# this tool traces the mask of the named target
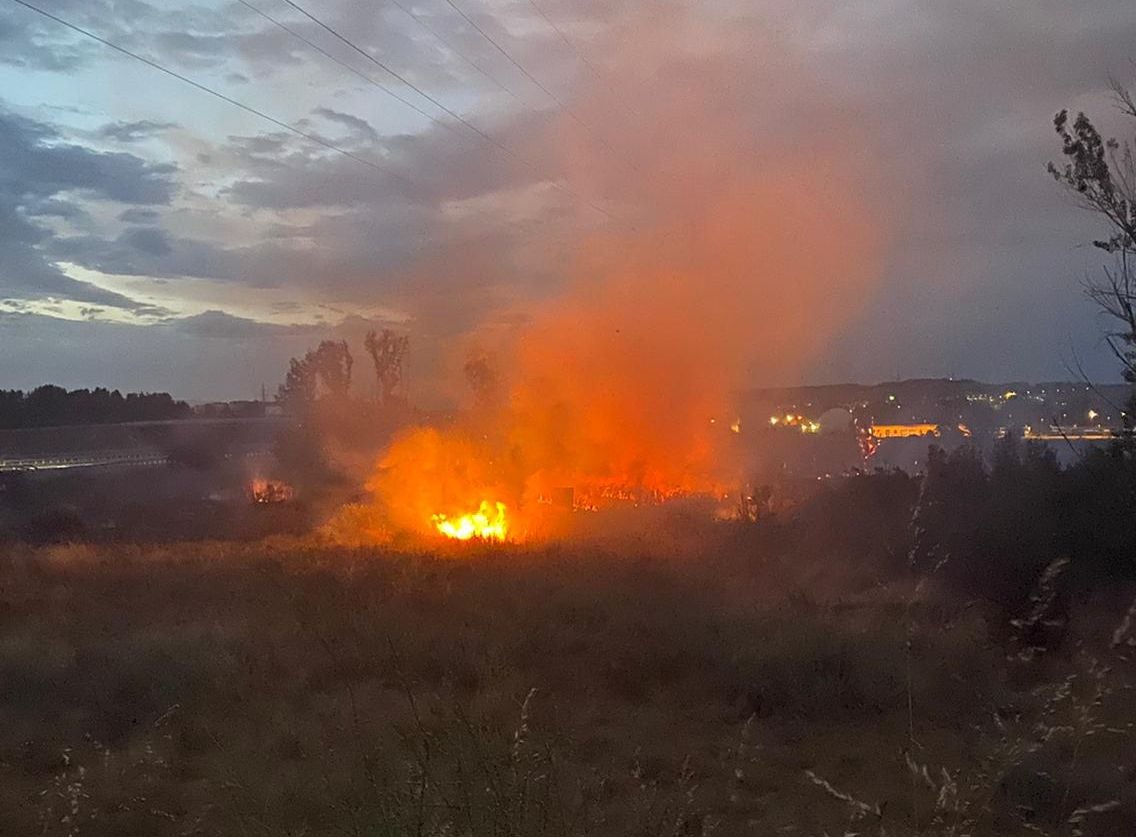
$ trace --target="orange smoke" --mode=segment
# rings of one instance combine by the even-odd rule
[[[572,108],[591,129],[565,117],[553,134],[574,188],[603,196],[623,216],[613,231],[579,233],[561,289],[543,301],[497,312],[472,332],[469,342],[492,349],[500,391],[455,430],[413,429],[392,443],[370,485],[393,526],[436,535],[438,524],[507,509],[510,539],[538,533],[548,499],[570,490],[578,506],[590,506],[608,497],[655,501],[680,494],[719,494],[738,483],[744,467],[731,452],[734,393],[758,381],[793,379],[825,350],[825,341],[858,312],[881,267],[884,221],[874,202],[859,130],[836,108],[825,110],[807,84],[804,69],[776,49],[723,41],[723,53],[688,54],[689,30],[670,19],[611,54],[627,56],[628,64],[604,74],[628,87],[599,84],[584,90]],[[804,134],[787,128],[794,96],[811,104]],[[597,153],[600,130],[609,152]],[[635,102],[634,116],[619,103]]]
[[[539,525],[531,517],[542,501],[570,487],[579,505],[612,496],[657,499],[683,494],[724,492],[741,478],[741,464],[725,454],[732,441],[733,394],[754,369],[793,371],[815,356],[825,335],[857,308],[854,302],[876,268],[874,230],[851,185],[813,159],[811,167],[746,183],[705,211],[696,224],[592,241],[581,252],[581,274],[560,296],[539,307],[507,351],[506,389],[498,403],[459,430],[416,429],[390,447],[372,484],[397,526],[428,533],[438,514],[449,520],[500,502],[515,512],[514,537]],[[824,229],[824,242],[810,241],[805,231]],[[816,194],[830,196],[818,206]]]

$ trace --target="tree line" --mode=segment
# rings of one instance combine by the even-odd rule
[[[0,428],[6,429],[180,419],[191,416],[191,409],[186,402],[173,399],[169,393],[125,393],[104,388],[67,390],[56,385],[44,385],[27,392],[20,390],[0,390]]]
[[[310,411],[317,402],[324,399],[343,402],[349,400],[355,360],[346,341],[325,340],[301,357],[291,359],[284,383],[278,388],[277,401],[291,414],[302,415]],[[375,402],[384,407],[396,406],[406,400],[400,388],[404,375],[404,365],[409,347],[409,337],[385,329],[378,333],[372,330],[367,333],[363,342],[364,350],[371,359],[375,381]]]

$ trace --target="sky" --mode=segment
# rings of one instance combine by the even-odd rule
[[[853,247],[830,236],[825,214],[794,211],[789,225],[769,198],[732,204],[745,216],[737,234],[757,238],[774,229],[808,260],[825,247],[843,258],[823,261],[830,278],[807,292],[824,313],[778,340],[754,340],[765,355],[798,354],[796,363],[753,362],[740,385],[768,385],[943,376],[1005,381],[1120,377],[1082,283],[1101,273],[1101,254],[1085,244],[1102,231],[1045,173],[1060,149],[1051,122],[1058,109],[1085,110],[1110,134],[1134,135],[1109,99],[1109,78],[1136,83],[1136,5],[1129,0],[962,0],[801,0],[295,0],[36,0],[42,9],[261,113],[260,117],[6,0],[0,0],[0,389],[46,384],[168,391],[193,401],[254,397],[281,382],[289,358],[327,338],[359,341],[368,328],[394,328],[412,335],[411,396],[444,398],[447,369],[486,334],[517,327],[571,285],[601,239],[606,252],[650,246],[683,235],[676,219],[706,216],[709,193],[737,191],[739,169],[753,193],[767,181],[795,183],[819,203],[864,215],[874,229]],[[793,282],[771,280],[757,257],[737,269],[754,271],[756,292],[736,297],[756,331],[771,332],[770,295],[794,296]]]

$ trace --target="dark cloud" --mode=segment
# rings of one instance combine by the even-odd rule
[[[174,195],[176,166],[169,164],[151,164],[131,154],[98,152],[82,146],[66,144],[53,128],[10,112],[0,111],[0,179],[7,194],[20,198],[31,197],[45,198],[67,191],[87,192],[94,196],[126,203],[143,204],[168,204]]]
[[[379,134],[369,122],[356,116],[324,107],[319,107],[313,113],[329,121],[344,125],[354,133],[364,139],[375,143],[379,143]]]
[[[0,20],[0,63],[21,68],[54,72],[72,72],[84,64],[101,48],[94,42],[72,38],[62,38],[58,28],[27,10],[10,8]]]
[[[128,223],[143,224],[152,224],[158,221],[160,216],[158,212],[152,209],[137,207],[131,207],[118,214],[118,220]]]
[[[157,313],[158,309],[127,297],[69,277],[52,264],[46,262],[41,254],[35,250],[32,242],[6,236],[7,246],[0,248],[0,299],[7,303],[13,300],[30,300],[53,299],[92,303],[143,313]],[[4,234],[4,210],[0,207],[0,235]]]
[[[217,56],[226,54],[232,47],[232,41],[220,33],[210,33],[206,34],[183,31],[164,31],[153,34],[152,39],[163,55],[177,55],[182,63],[192,64],[206,62],[216,63]]]
[[[29,219],[50,215],[69,218],[82,213],[72,202],[56,197],[62,193],[78,192],[117,201],[156,204],[169,202],[174,191],[172,166],[154,166],[128,154],[105,154],[75,145],[63,144],[57,133],[50,127],[0,109],[0,293],[0,299],[67,299],[152,314],[155,308],[65,275],[44,252],[54,243],[49,233]]]
[[[171,325],[182,333],[199,337],[243,340],[290,335],[305,335],[317,333],[323,329],[308,325],[285,325],[266,323],[251,319],[232,315],[219,310],[208,310],[200,314],[173,320]]]
[[[227,194],[238,203],[257,208],[280,209],[344,206],[376,208],[395,207],[437,209],[443,202],[461,200],[565,176],[556,153],[556,121],[546,113],[522,114],[486,139],[462,127],[434,125],[414,136],[391,136],[380,142],[362,142],[352,150],[390,173],[372,170],[347,156],[287,152],[291,142],[286,136],[270,135],[232,139],[228,151],[240,157],[247,176],[233,183]],[[339,113],[336,120],[357,129],[357,138],[366,139],[363,119],[358,125]]]
[[[225,151],[235,155],[246,164],[242,168],[254,166],[272,168],[282,168],[283,164],[280,158],[285,155],[289,148],[293,136],[283,132],[263,133],[251,136],[230,137]]]
[[[181,279],[208,279],[242,284],[251,287],[291,287],[302,295],[319,291],[362,303],[373,302],[381,288],[376,278],[392,272],[414,260],[422,243],[411,228],[398,219],[387,224],[360,214],[337,220],[330,219],[310,228],[292,229],[289,235],[270,236],[245,246],[227,246],[212,241],[175,236],[156,228],[132,228],[113,238],[99,235],[77,235],[53,238],[43,244],[54,258],[113,275]],[[322,236],[317,247],[308,236]],[[449,247],[440,243],[441,252],[449,252]]]
[[[117,237],[82,235],[54,238],[49,246],[53,257],[112,275],[222,279],[240,277],[240,261],[236,254],[215,243],[172,236],[160,228],[142,227],[125,230]]]
[[[121,235],[118,240],[144,255],[159,258],[167,255],[173,250],[168,236],[161,228],[147,227],[129,229]]]
[[[31,197],[23,207],[24,214],[29,217],[54,217],[76,221],[87,217],[86,211],[79,202],[50,197],[46,198],[39,198]]]
[[[149,138],[166,130],[177,127],[176,123],[147,120],[140,120],[128,122],[115,122],[104,126],[98,131],[99,136],[121,142],[134,142]]]

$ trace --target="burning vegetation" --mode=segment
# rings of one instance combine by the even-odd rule
[[[435,514],[432,519],[438,532],[448,537],[459,540],[481,539],[503,541],[507,539],[509,529],[506,517],[505,503],[482,501],[477,511],[471,514],[467,514],[451,519],[444,514]]]
[[[807,330],[832,327],[845,313],[828,294],[834,289],[871,278],[875,235],[856,199],[852,183],[836,189],[826,208],[815,207],[811,195],[843,177],[814,158],[787,176],[769,172],[734,190],[728,199],[659,221],[658,231],[582,243],[577,275],[559,295],[528,313],[523,326],[497,341],[492,357],[508,359],[493,366],[483,358],[465,364],[475,401],[459,420],[445,427],[417,427],[401,433],[385,451],[368,483],[377,511],[396,530],[454,537],[522,540],[557,533],[564,524],[564,507],[590,510],[618,503],[644,504],[691,496],[725,497],[741,486],[746,464],[738,459],[732,394],[755,368],[777,375],[809,355],[799,348]],[[838,250],[799,251],[798,235],[820,212],[829,232],[845,244]],[[488,325],[475,338],[491,340]]]
[[[741,487],[748,466],[738,455],[735,392],[753,382],[793,379],[826,350],[826,342],[859,310],[879,272],[888,218],[897,194],[862,153],[850,153],[863,129],[837,108],[816,113],[808,139],[783,133],[759,115],[778,112],[790,92],[769,80],[770,66],[794,74],[794,95],[811,86],[808,69],[773,41],[745,52],[763,57],[745,66],[709,55],[688,55],[689,19],[678,27],[664,16],[614,56],[608,82],[582,86],[571,118],[565,117],[548,139],[572,188],[598,197],[614,218],[601,229],[578,219],[569,243],[533,239],[541,297],[506,303],[495,297],[497,261],[473,251],[452,281],[488,289],[473,322],[436,322],[453,311],[434,296],[408,300],[411,335],[451,335],[448,354],[434,368],[435,391],[453,394],[464,372],[469,408],[450,424],[406,429],[382,452],[368,481],[370,530],[520,540],[561,532],[567,511],[703,496],[720,499]],[[580,124],[617,126],[608,117],[627,101],[636,101],[636,131],[618,136],[618,145],[633,155],[596,154],[596,137]],[[645,79],[684,78],[660,96],[641,96]],[[429,264],[403,278],[427,284],[454,265]],[[875,190],[888,190],[888,211]]]
[[[249,500],[256,505],[286,503],[295,499],[295,492],[293,487],[284,481],[258,478],[250,482],[248,488]]]

